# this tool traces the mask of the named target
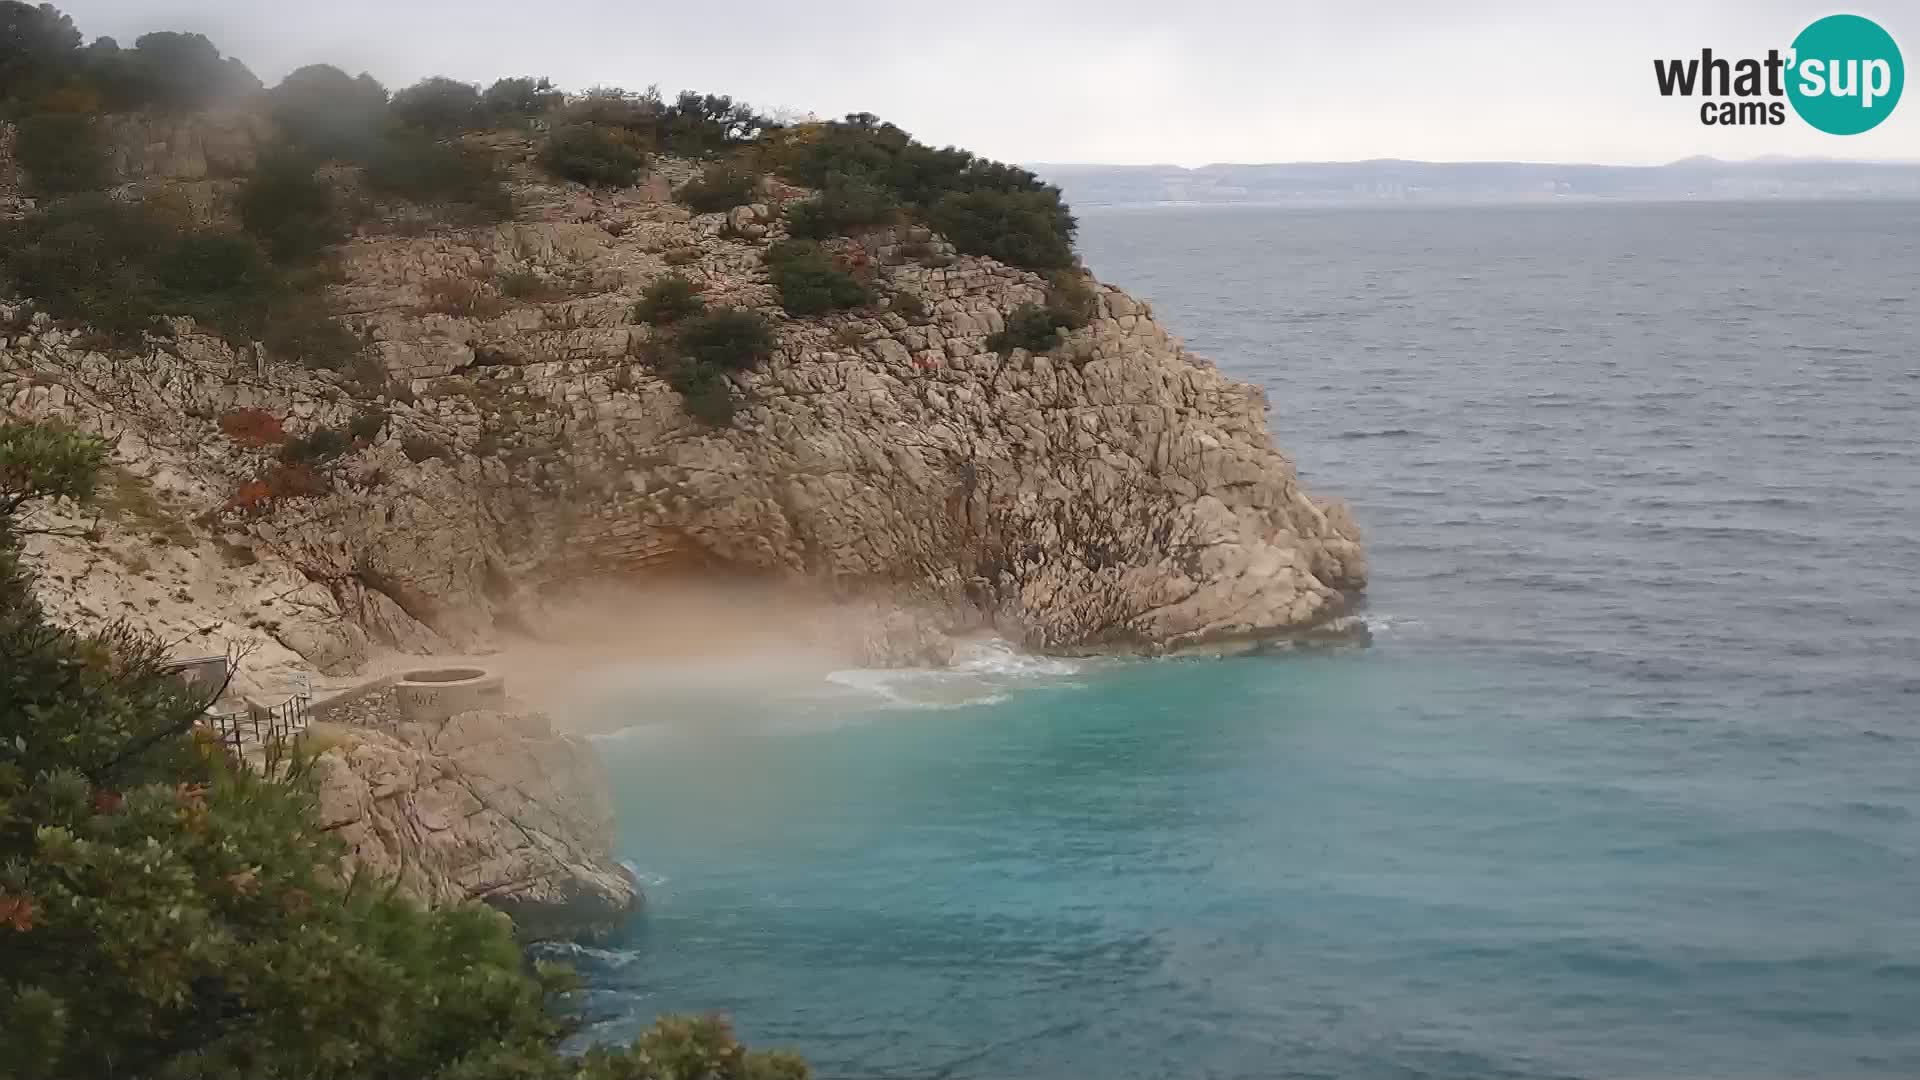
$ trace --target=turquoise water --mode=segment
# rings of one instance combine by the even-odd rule
[[[1145,295],[1195,348],[1273,392],[1276,430],[1315,489],[1349,495],[1371,538],[1373,648],[1207,660],[1039,664],[991,653],[953,676],[849,672],[806,692],[666,704],[638,693],[609,701],[601,750],[618,785],[624,855],[651,885],[652,907],[619,943],[574,954],[590,980],[594,1034],[613,1037],[661,1011],[724,1010],[754,1043],[797,1047],[828,1077],[1908,1077],[1920,1074],[1920,450],[1914,443],[1920,206],[1782,204],[1319,211],[1178,208],[1086,214],[1083,249],[1096,271]]]

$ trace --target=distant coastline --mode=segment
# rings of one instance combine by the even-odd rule
[[[1370,161],[1208,165],[1196,168],[1167,165],[1032,164],[1029,168],[1061,189],[1075,207],[1154,205],[1241,205],[1320,206],[1389,203],[1473,203],[1620,200],[1920,199],[1920,164],[1765,158],[1742,162],[1697,157],[1655,166],[1497,162],[1431,162],[1388,159]]]

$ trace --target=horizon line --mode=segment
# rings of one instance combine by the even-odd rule
[[[1159,168],[1192,171],[1222,167],[1258,167],[1328,165],[1370,165],[1395,164],[1449,166],[1500,165],[1515,166],[1652,170],[1691,164],[1708,164],[1738,166],[1814,164],[1866,167],[1920,167],[1920,159],[1864,159],[1790,155],[1764,155],[1748,158],[1724,158],[1702,154],[1655,163],[1623,163],[1486,158],[1445,160],[1416,158],[1380,157],[1345,159],[1306,159],[1251,161],[1212,161],[1192,166],[1169,162],[1128,163],[1101,161],[1031,161],[1022,164],[1029,168],[1053,167],[1150,169]]]

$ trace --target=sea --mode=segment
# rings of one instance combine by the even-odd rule
[[[585,976],[586,1039],[622,1040],[661,1013],[724,1012],[749,1044],[801,1051],[821,1077],[1057,1080],[1179,1078],[1744,1080],[1920,1077],[1920,203],[1783,201],[1297,208],[1164,206],[1083,210],[1080,248],[1094,272],[1142,297],[1193,350],[1270,393],[1272,431],[1313,493],[1345,496],[1368,535],[1370,646],[1221,658],[1055,661],[979,642],[955,672],[839,671],[802,690],[678,699],[610,692],[597,745],[617,786],[621,855],[646,884],[650,905],[616,941],[563,951]]]

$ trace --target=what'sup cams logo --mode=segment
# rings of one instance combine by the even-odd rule
[[[1822,132],[1838,135],[1860,134],[1881,124],[1897,105],[1904,85],[1904,68],[1900,51],[1890,34],[1870,19],[1842,13],[1822,18],[1803,29],[1786,52],[1771,48],[1764,59],[1727,59],[1703,48],[1698,58],[1653,60],[1660,95],[1708,98],[1699,106],[1700,123],[1713,126],[1786,124],[1788,103],[1801,119]]]

